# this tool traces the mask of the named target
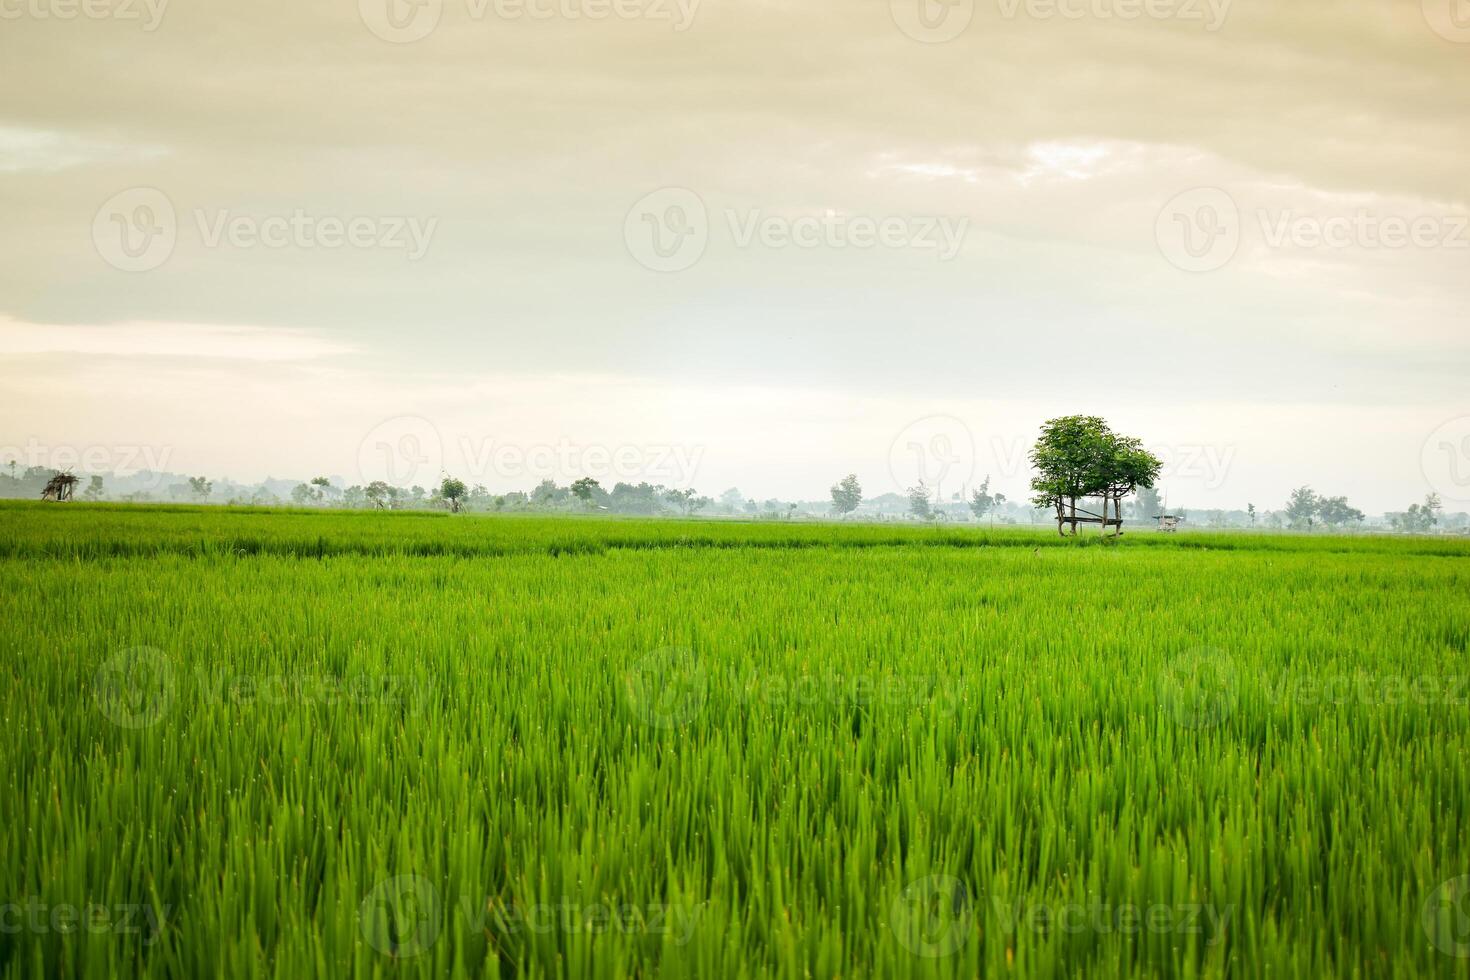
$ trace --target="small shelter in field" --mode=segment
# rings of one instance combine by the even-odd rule
[[[78,478],[70,473],[55,473],[47,483],[42,491],[41,500],[64,502],[72,499],[74,487],[78,482]]]
[[[1165,532],[1173,532],[1177,531],[1181,518],[1176,515],[1155,515],[1158,522],[1158,530]]]

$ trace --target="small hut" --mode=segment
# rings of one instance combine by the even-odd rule
[[[41,497],[43,501],[51,501],[64,502],[72,499],[74,486],[78,483],[78,478],[70,473],[55,473],[44,487]]]
[[[1177,531],[1181,518],[1177,515],[1163,514],[1165,515],[1155,515],[1158,522],[1158,531],[1173,532]]]

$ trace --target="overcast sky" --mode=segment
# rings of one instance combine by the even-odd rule
[[[949,494],[986,476],[1011,496],[1025,492],[1025,448],[1047,416],[1099,413],[1168,457],[1164,489],[1182,505],[1278,507],[1303,482],[1372,510],[1401,509],[1431,489],[1470,507],[1470,229],[1470,8],[1461,0],[1281,3],[1276,0],[787,0],[256,0],[0,0],[0,209],[0,450],[39,463],[82,450],[120,466],[143,456],[214,477],[398,476],[429,484],[443,469],[500,491],[588,474],[807,499],[854,470],[871,496],[928,477]]]

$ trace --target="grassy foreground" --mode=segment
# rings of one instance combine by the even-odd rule
[[[1470,949],[1470,544],[1445,540],[1132,533],[1112,547],[1012,530],[14,505],[0,506],[0,620],[9,680],[0,697],[0,973],[5,976],[484,977],[1467,976]]]

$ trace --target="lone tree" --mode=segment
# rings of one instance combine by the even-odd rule
[[[1004,494],[998,492],[994,494],[989,493],[990,479],[988,474],[980,487],[972,492],[969,505],[977,520],[981,520],[990,512],[1005,502],[1006,498]]]
[[[1047,421],[1029,457],[1038,474],[1031,482],[1033,504],[1040,509],[1054,508],[1059,535],[1067,536],[1064,528],[1070,523],[1070,534],[1076,535],[1078,523],[1098,523],[1104,533],[1112,526],[1121,534],[1122,518],[1121,499],[1141,488],[1152,488],[1163,463],[1143,447],[1140,439],[1115,434],[1100,416],[1067,416]],[[1099,498],[1103,506],[1101,515],[1077,508],[1078,499]]]
[[[364,491],[366,499],[372,503],[375,508],[382,509],[395,496],[394,489],[383,480],[376,480],[369,483]]]
[[[439,489],[439,495],[450,503],[452,512],[457,513],[461,510],[461,502],[468,492],[466,485],[460,480],[447,476],[443,480]]]
[[[846,515],[857,509],[862,500],[862,490],[855,474],[849,474],[838,483],[832,486],[830,490],[834,512],[839,515]]]
[[[930,503],[930,492],[922,479],[916,486],[909,488],[906,492],[909,502],[910,514],[922,520],[931,520],[935,516]]]

